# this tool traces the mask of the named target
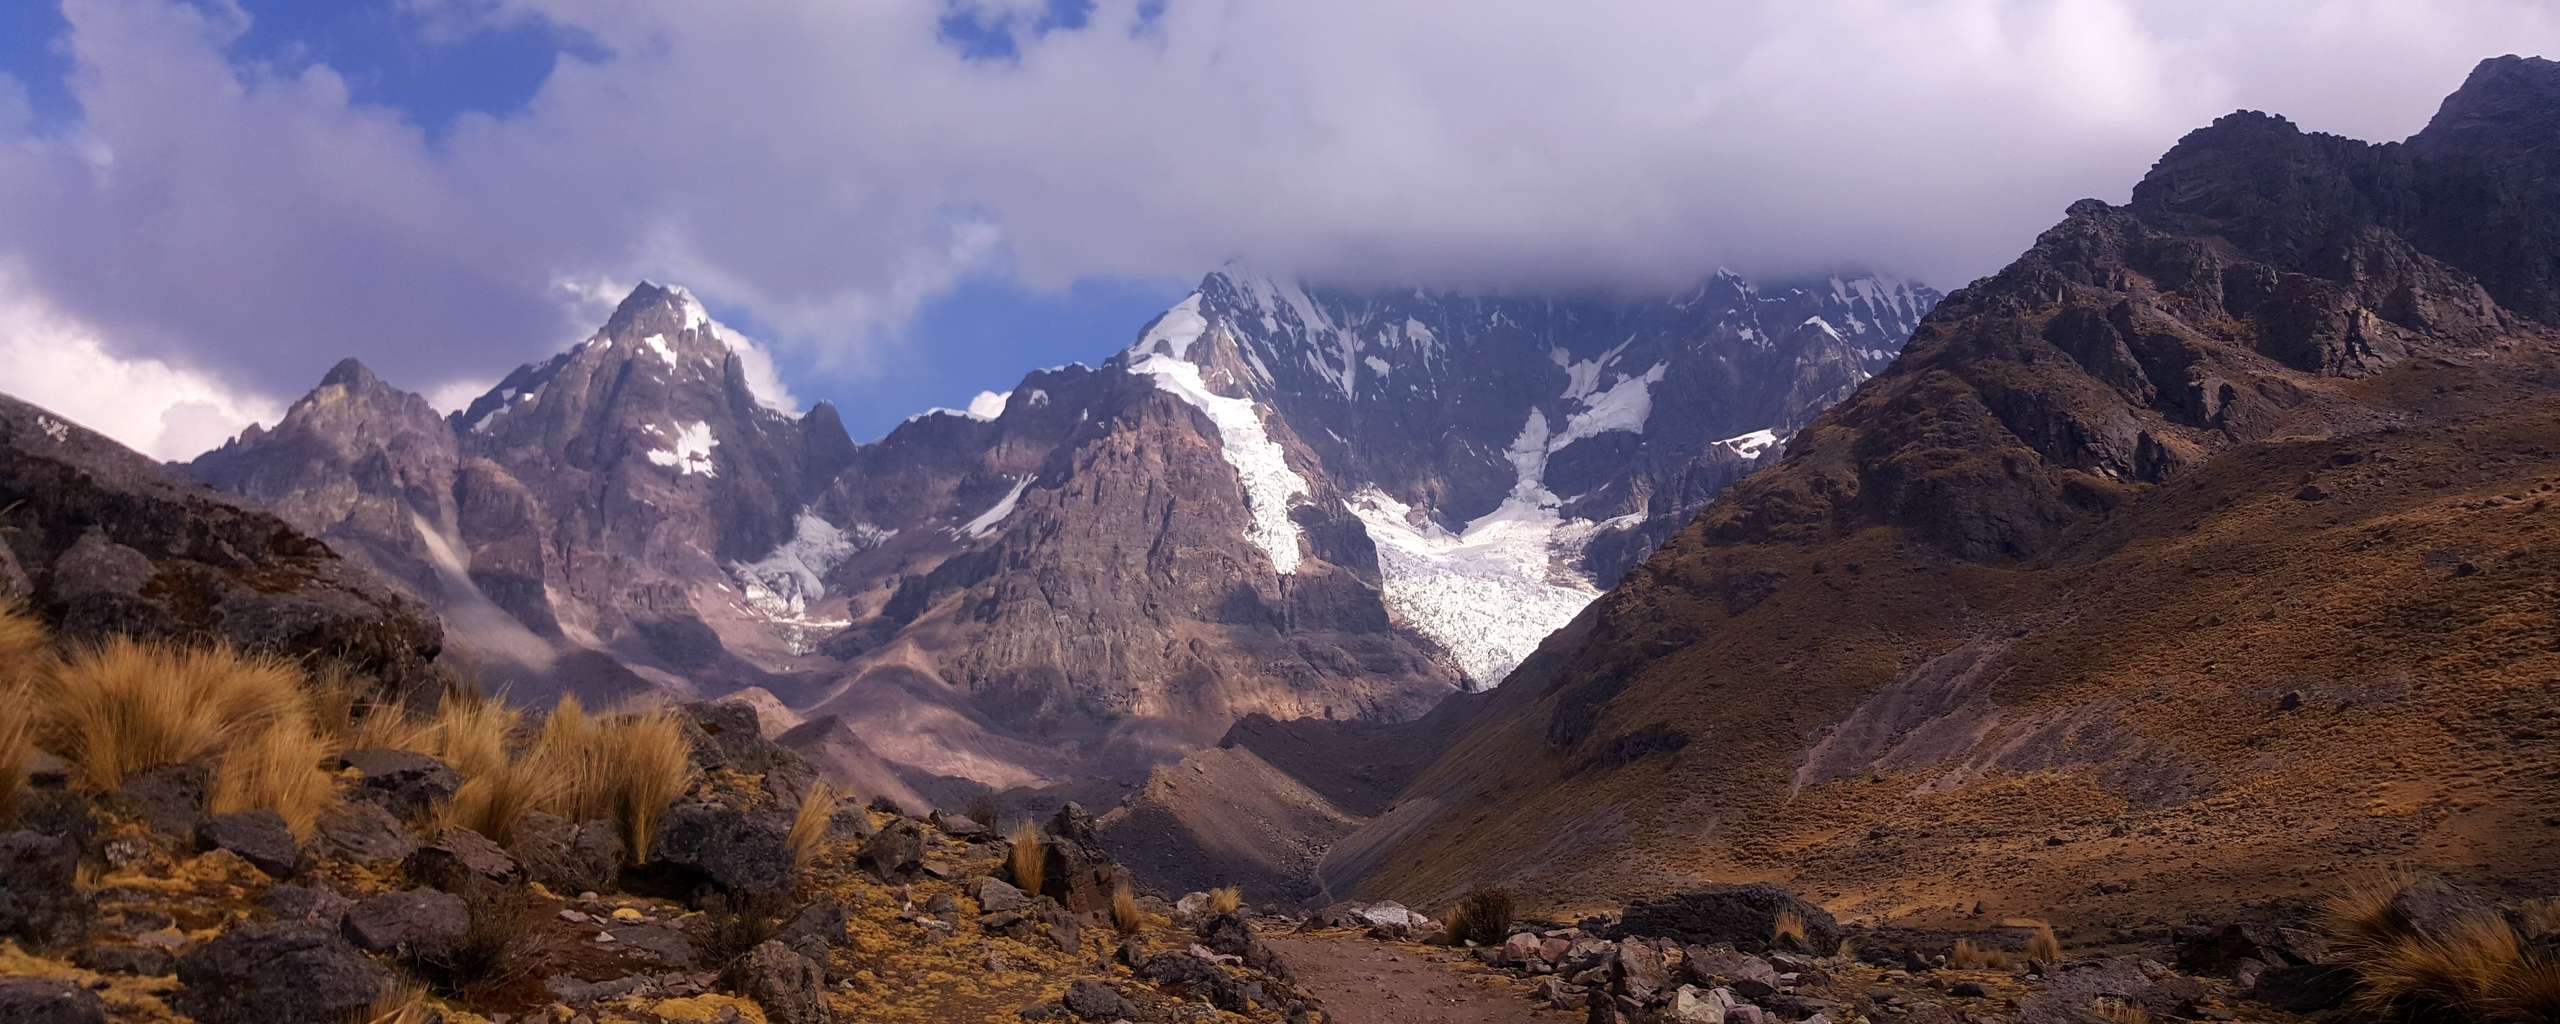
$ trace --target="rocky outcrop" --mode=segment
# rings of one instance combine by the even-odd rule
[[[421,691],[438,682],[430,663],[441,648],[441,631],[432,614],[278,517],[175,477],[154,462],[44,410],[0,395],[0,525],[13,560],[29,579],[29,604],[63,639],[88,642],[114,636],[224,642],[242,650],[294,659],[330,659],[397,692]]]

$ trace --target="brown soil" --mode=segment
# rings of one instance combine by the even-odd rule
[[[1476,963],[1466,951],[1413,944],[1376,942],[1352,931],[1265,936],[1286,962],[1300,987],[1321,1001],[1328,1024],[1534,1024],[1581,1019],[1581,1014],[1538,1008],[1521,982]]]

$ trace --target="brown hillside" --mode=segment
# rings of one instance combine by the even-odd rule
[[[2560,64],[2507,58],[2487,63],[2445,107],[2458,128],[2383,147],[2300,132],[2282,119],[2242,112],[2182,139],[2122,208],[2085,200],[2011,267],[1947,298],[1897,363],[1795,440],[1783,464],[1745,481],[1543,649],[1396,804],[1327,857],[1327,882],[1434,906],[1475,884],[1504,884],[1549,905],[1592,904],[1707,880],[1779,880],[1859,917],[1938,917],[1972,909],[2120,923],[2290,896],[2357,868],[2419,864],[2498,883],[2560,882],[2560,620],[2560,345],[2551,329],[2501,306],[2539,308],[2552,267],[2481,262],[2540,258],[2560,208],[2544,190],[2472,188],[2479,180],[2550,181],[2560,153],[2514,142],[2560,98]],[[2421,247],[2457,222],[2471,233],[2461,246]]]

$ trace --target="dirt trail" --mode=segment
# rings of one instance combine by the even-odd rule
[[[1539,1008],[1515,982],[1472,961],[1462,951],[1382,942],[1347,933],[1272,935],[1263,937],[1286,961],[1300,987],[1321,1001],[1330,1024],[1550,1024],[1581,1019],[1582,1014]]]

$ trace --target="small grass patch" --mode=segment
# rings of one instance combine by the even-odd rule
[[[823,845],[839,795],[832,785],[821,782],[813,785],[797,807],[786,841],[796,872],[805,871]]]
[[[1447,933],[1452,944],[1476,943],[1483,945],[1495,945],[1508,939],[1514,913],[1514,899],[1506,889],[1484,888],[1469,892],[1448,915]]]
[[[1045,842],[1037,826],[1028,820],[1017,823],[1010,836],[1007,853],[1007,866],[1015,886],[1028,894],[1038,895],[1043,888],[1046,856]]]
[[[1791,909],[1780,909],[1775,916],[1770,940],[1771,948],[1800,951],[1811,951],[1803,917]]]

